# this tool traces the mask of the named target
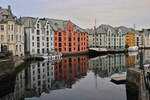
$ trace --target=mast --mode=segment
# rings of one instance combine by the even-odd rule
[[[96,27],[96,19],[95,17],[95,21],[94,30],[94,38],[95,42],[94,40],[95,44],[95,49],[96,47],[96,36],[97,32]]]

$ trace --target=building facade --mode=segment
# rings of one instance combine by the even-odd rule
[[[138,46],[136,44],[136,33],[134,32],[129,33],[125,34],[125,41],[126,47]]]
[[[112,50],[123,49],[125,48],[125,39],[123,35],[125,33],[123,29],[119,27],[120,28],[115,28],[109,25],[102,25],[104,24],[101,25],[94,30],[92,31],[88,31],[89,35],[89,48],[104,48],[108,50]]]
[[[22,23],[23,23],[25,28],[24,27],[25,39],[25,43],[26,53],[32,55],[43,54],[51,52],[54,52],[54,46],[53,42],[54,36],[53,31],[52,29],[49,21],[45,19],[34,18],[30,17],[23,17],[22,19],[21,17]]]
[[[142,29],[144,30],[140,31],[139,32],[141,36],[141,39],[142,43],[141,41],[142,47],[143,48],[150,48],[150,29]]]
[[[24,56],[24,39],[23,26],[17,18],[17,17],[12,14],[11,8],[12,7],[8,6],[8,9],[4,9],[0,8],[0,52],[5,52],[7,51],[12,53],[14,57],[15,56]]]
[[[70,21],[59,20],[53,19],[49,19],[49,20],[51,23],[51,25],[54,31],[54,49],[55,53],[60,52],[63,54],[67,53],[71,53],[86,52],[87,50],[88,38],[88,34],[82,29],[76,25],[74,24]]]

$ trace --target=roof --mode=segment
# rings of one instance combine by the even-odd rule
[[[1,8],[0,6],[0,22],[7,22],[9,20],[15,20],[16,16],[13,15],[11,9],[9,5],[8,9],[6,8]]]
[[[22,17],[21,19],[22,23],[26,26],[24,27],[34,27],[34,25],[35,25],[37,20],[40,19],[38,20],[42,23],[41,24],[43,28],[45,26],[47,22],[49,22],[51,26],[54,31],[61,30],[63,30],[63,32],[66,28],[69,21],[70,20],[63,20],[55,19],[45,18],[41,18],[39,19],[40,18],[28,17]],[[74,30],[77,31],[84,32],[86,31],[75,24],[73,23],[72,22]]]
[[[63,20],[55,19],[51,19],[47,18],[48,21],[50,22],[51,26],[55,31],[60,30],[65,30],[69,21],[70,20]],[[73,23],[72,22],[74,30],[76,31],[85,32],[85,30]]]
[[[65,30],[65,28],[67,25],[68,21],[67,20],[63,20],[53,19],[46,18],[50,23],[51,27],[55,30],[53,31],[61,30]]]
[[[35,24],[38,19],[39,18],[27,17],[22,17],[20,18],[22,23],[23,23],[25,27],[34,27]]]
[[[139,32],[146,34],[150,34],[150,29],[143,29],[143,30]]]

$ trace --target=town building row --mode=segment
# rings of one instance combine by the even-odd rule
[[[10,6],[7,7],[9,8],[1,8],[0,6],[0,52],[4,52],[4,53],[8,52],[14,56],[23,56],[26,54],[33,55],[51,53],[56,53],[60,52],[63,54],[78,53],[87,52],[89,48],[99,48],[103,50],[107,49],[108,50],[123,50],[128,47],[137,46],[141,48],[150,48],[150,29],[143,29],[142,31],[138,31],[134,29],[130,28],[127,28],[123,26],[117,27],[113,27],[109,25],[105,25],[103,24],[98,27],[96,27],[93,29],[89,29],[85,30],[76,25],[69,20],[62,20],[46,18],[23,17],[18,18],[13,14]]]
[[[124,49],[129,47],[133,47],[136,46],[140,48],[150,48],[150,29],[142,29],[141,31],[130,28],[125,27],[123,26],[117,27],[113,27],[109,25],[105,25],[103,24],[98,27],[94,29],[87,29],[86,32],[88,32],[88,47],[91,48],[98,48],[110,50],[119,50]]]
[[[0,8],[0,52],[5,52],[9,51],[10,52],[15,56],[23,56],[26,54],[33,55],[49,53],[56,53],[61,52],[62,54],[75,53],[86,52],[87,50],[88,42],[88,34],[81,28],[73,23],[69,20],[62,20],[46,18],[23,17],[18,18],[15,16],[13,14],[9,5],[7,9]]]

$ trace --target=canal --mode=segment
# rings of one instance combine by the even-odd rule
[[[33,62],[27,67],[13,75],[7,76],[7,78],[0,79],[0,100],[113,100],[138,100],[138,90],[133,91],[133,88],[125,84],[122,84],[118,85],[110,81],[111,77],[112,76],[118,74],[122,74],[126,73],[127,69],[131,67],[138,67],[139,65],[139,59],[138,52],[132,52],[134,53],[122,54],[111,54],[99,56],[91,58],[90,59],[88,55],[80,56],[65,57],[63,58],[59,61],[52,62],[48,61],[38,62]],[[143,51],[143,59],[144,63],[150,63],[150,50],[145,50],[147,51]]]

